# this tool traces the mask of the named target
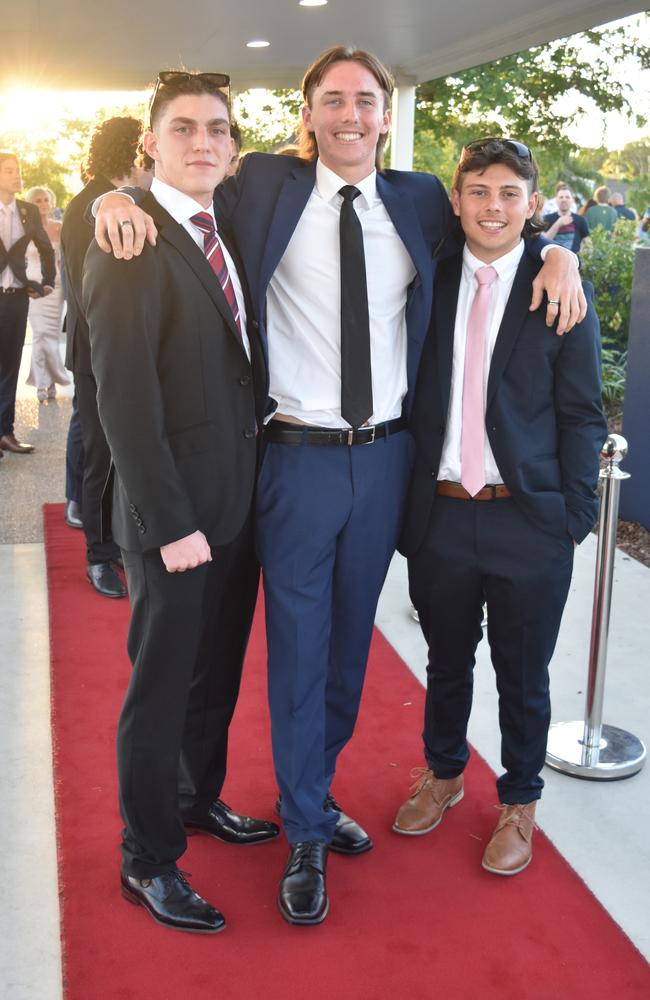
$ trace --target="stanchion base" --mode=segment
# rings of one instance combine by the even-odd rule
[[[597,780],[615,780],[632,776],[643,767],[646,756],[646,748],[642,741],[632,734],[616,727],[603,725],[600,748],[588,748],[583,744],[584,728],[584,720],[552,724],[549,731],[546,756],[546,765],[558,771],[579,778]]]

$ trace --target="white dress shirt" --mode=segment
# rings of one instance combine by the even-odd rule
[[[277,413],[291,416],[311,425],[335,428],[351,426],[341,416],[340,299],[340,257],[339,226],[342,198],[337,192],[348,183],[317,160],[315,186],[283,256],[274,273],[267,292],[267,325],[269,350],[270,394],[278,403]],[[407,288],[415,276],[416,269],[377,192],[375,171],[355,185],[362,193],[352,202],[361,222],[364,243],[369,309],[373,401],[373,414],[368,423],[377,424],[399,416],[407,389],[406,353],[407,349],[406,312]]]
[[[187,231],[203,253],[204,247],[204,233],[189,220],[199,212],[206,212],[211,216],[214,222],[218,240],[224,255],[235,294],[239,311],[243,342],[247,355],[250,361],[250,345],[246,328],[246,315],[244,295],[235,264],[227,248],[219,237],[212,201],[206,209],[186,194],[154,177],[149,191],[155,199],[169,214],[173,219]]]
[[[7,205],[0,201],[0,238],[7,252],[14,243],[24,235],[24,228],[22,224],[15,199]],[[0,275],[0,287],[4,289],[23,287],[15,277],[11,268],[7,265]]]
[[[487,265],[472,254],[466,245],[463,252],[463,260],[455,322],[451,388],[446,431],[437,479],[460,483],[461,478],[462,402],[467,324],[470,310],[478,285],[474,276],[476,271]],[[497,277],[492,287],[485,344],[484,369],[484,406],[486,398],[489,369],[496,340],[517,269],[525,248],[523,240],[513,250],[490,264],[497,271]],[[485,443],[485,484],[498,484],[504,483],[495,461],[486,432]]]

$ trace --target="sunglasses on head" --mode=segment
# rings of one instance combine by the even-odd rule
[[[176,84],[186,83],[193,79],[197,79],[210,84],[217,88],[229,90],[230,78],[228,74],[211,72],[199,72],[195,73],[184,71],[177,71],[170,70],[159,72],[149,105],[149,118],[156,98],[161,86],[172,86]]]
[[[532,155],[530,149],[524,144],[516,140],[497,137],[486,137],[472,142],[471,142],[464,147],[466,151],[472,153],[481,152],[491,143],[498,143],[523,160],[532,160]]]

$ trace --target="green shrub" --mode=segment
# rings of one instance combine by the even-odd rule
[[[589,240],[584,243],[580,254],[582,276],[595,286],[595,307],[600,321],[603,340],[612,342],[618,346],[619,352],[627,345],[635,251],[636,223],[620,219],[611,235],[600,226],[592,232]]]

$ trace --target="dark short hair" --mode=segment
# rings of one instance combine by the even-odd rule
[[[219,87],[211,81],[200,76],[189,74],[178,80],[164,84],[159,85],[149,112],[149,127],[153,128],[166,106],[173,100],[180,96],[206,94],[218,97],[224,104],[227,110],[227,117],[230,121],[230,103],[227,94]]]
[[[230,134],[235,144],[237,153],[241,152],[242,142],[242,134],[241,129],[238,123],[235,119],[231,119],[230,124]]]
[[[311,104],[314,90],[318,87],[331,67],[339,62],[356,62],[363,66],[374,76],[384,95],[385,110],[390,107],[394,86],[394,80],[392,74],[376,56],[364,50],[351,46],[338,45],[324,51],[308,68],[303,79],[301,88],[304,102],[311,108]],[[314,134],[306,129],[301,121],[298,131],[299,156],[311,162],[318,158],[318,149]],[[383,153],[388,137],[387,133],[379,136],[376,149],[375,165],[378,171],[383,168]]]
[[[556,196],[561,190],[567,190],[572,195],[572,190],[569,185],[565,182],[560,181],[556,184],[555,191]]]
[[[137,156],[142,130],[142,122],[132,117],[125,116],[107,119],[97,126],[91,136],[88,154],[84,167],[84,175],[90,178],[101,176],[108,178],[122,178],[129,174],[133,168]]]
[[[537,165],[531,152],[527,158],[517,154],[512,147],[511,141],[494,138],[490,138],[482,142],[471,143],[463,149],[452,179],[452,189],[461,190],[463,174],[471,172],[482,174],[489,166],[499,163],[508,167],[519,177],[527,182],[530,194],[539,190],[539,174]],[[533,216],[525,221],[522,233],[523,238],[529,238],[543,232],[546,227],[541,221],[537,209]]]
[[[20,168],[20,161],[18,156],[14,152],[8,151],[0,151],[0,165],[9,159],[14,160]]]

